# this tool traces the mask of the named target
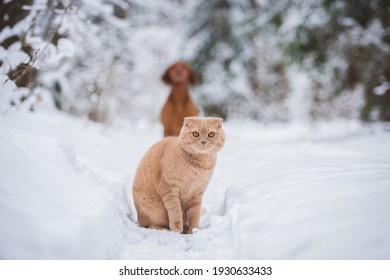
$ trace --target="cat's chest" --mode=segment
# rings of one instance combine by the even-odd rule
[[[180,200],[185,203],[189,201],[198,194],[204,192],[207,186],[211,176],[211,174],[204,173],[200,175],[195,173],[193,174],[189,174],[189,176],[185,178],[183,178],[182,183],[179,187],[180,187]]]
[[[206,160],[199,160],[195,158],[185,157],[176,157],[176,161],[170,161],[170,165],[165,165],[163,173],[163,180],[169,185],[176,186],[174,187],[179,188],[180,195],[182,199],[186,200],[191,197],[193,197],[195,193],[203,192],[207,185],[211,177],[215,164],[215,158],[209,158]]]
[[[187,172],[182,172],[182,182],[180,185],[180,192],[182,200],[188,200],[192,198],[196,194],[205,190],[211,177],[213,168],[202,169],[198,167],[190,166],[186,168]]]

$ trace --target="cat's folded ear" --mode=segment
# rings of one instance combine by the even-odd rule
[[[200,118],[198,117],[185,117],[184,120],[183,126],[190,126],[190,124],[195,120]]]
[[[218,117],[212,117],[204,118],[193,116],[191,117],[185,117],[184,120],[183,126],[185,126],[189,127],[191,124],[192,123],[197,121],[198,122],[203,120],[207,120],[208,122],[212,121],[211,122],[217,123],[217,124],[219,128],[222,127],[223,119]]]
[[[213,117],[214,121],[217,123],[219,128],[222,127],[223,119],[219,117]]]

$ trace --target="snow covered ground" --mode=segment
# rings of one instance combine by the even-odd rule
[[[0,259],[7,259],[390,259],[390,133],[382,126],[364,126],[358,123],[328,123],[312,125],[261,125],[249,122],[226,122],[227,143],[219,155],[216,169],[202,204],[207,211],[202,217],[200,229],[192,235],[181,235],[170,232],[138,228],[134,220],[135,214],[131,196],[132,177],[139,160],[150,145],[160,139],[163,131],[158,123],[118,124],[107,127],[57,113],[9,113],[0,117]]]

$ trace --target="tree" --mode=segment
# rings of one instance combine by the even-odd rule
[[[317,1],[317,4],[310,10],[311,16],[322,16],[325,20],[317,25],[305,20],[296,28],[295,37],[288,46],[288,50],[291,57],[305,64],[307,68],[319,69],[322,75],[317,75],[315,79],[320,88],[330,93],[322,95],[322,102],[332,102],[340,97],[352,94],[357,88],[361,87],[364,93],[364,104],[360,109],[360,115],[363,120],[390,120],[390,36],[386,31],[390,26],[390,18],[389,14],[390,4],[387,0],[361,0],[357,1],[349,0],[332,1],[328,0]],[[328,75],[330,79],[323,79],[324,75]]]
[[[2,4],[0,25],[4,39],[1,46],[6,49],[0,64],[2,68],[2,73],[7,73],[9,80],[17,86],[7,93],[10,105],[17,105],[31,101],[30,110],[43,101],[50,103],[54,100],[54,105],[59,109],[77,115],[88,116],[91,120],[104,122],[108,120],[110,113],[114,110],[116,99],[124,91],[114,91],[118,88],[126,88],[119,83],[124,83],[127,79],[121,79],[119,75],[124,75],[131,62],[126,47],[122,42],[127,36],[126,23],[125,19],[130,5],[127,1],[117,0],[96,2],[86,1],[58,0],[25,0],[21,1],[10,1]]]
[[[9,91],[4,90],[5,99],[9,106],[14,106],[24,102],[32,95],[32,90],[36,87],[37,70],[33,65],[36,56],[32,47],[26,40],[26,36],[29,29],[29,25],[23,25],[23,21],[27,21],[32,22],[34,18],[33,12],[30,10],[21,9],[25,6],[31,6],[33,1],[31,0],[23,0],[21,1],[14,1],[2,2],[0,5],[0,31],[2,35],[0,40],[1,50],[3,54],[0,58],[0,66],[3,72],[7,74],[7,78],[3,82],[3,87],[5,88],[4,84],[8,82],[14,86],[20,87],[26,89],[13,96],[12,97]],[[20,31],[16,32],[13,30],[19,27]],[[22,58],[24,59],[11,59],[14,57]],[[34,109],[31,105],[30,110]],[[8,108],[4,105],[4,109]]]
[[[198,76],[200,83],[207,86],[201,92],[201,96],[200,101],[204,110],[207,115],[218,115],[227,118],[228,110],[229,103],[222,101],[227,99],[236,98],[232,83],[235,78],[235,67],[240,67],[239,54],[242,50],[242,44],[241,39],[235,33],[235,25],[232,19],[233,10],[237,9],[235,1],[225,0],[217,0],[213,1],[202,1],[195,6],[188,21],[190,22],[189,29],[189,38],[195,46],[195,50],[191,56],[191,62]]]
[[[196,5],[190,19],[189,46],[193,50],[191,59],[196,71],[200,74],[201,86],[199,90],[201,95],[200,101],[207,115],[218,115],[224,117],[250,118],[263,121],[284,121],[288,119],[286,104],[288,85],[286,70],[277,30],[269,21],[275,20],[284,6],[262,0],[261,4],[254,0],[241,1],[229,0],[220,0],[216,1],[203,1]]]

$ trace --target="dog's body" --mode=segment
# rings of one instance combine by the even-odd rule
[[[189,92],[189,84],[194,84],[196,80],[195,76],[188,64],[184,62],[177,62],[168,68],[162,77],[163,81],[172,87],[170,94],[161,112],[161,121],[164,127],[164,137],[171,136],[175,136],[179,135],[185,117],[198,116],[199,110],[191,98]]]

